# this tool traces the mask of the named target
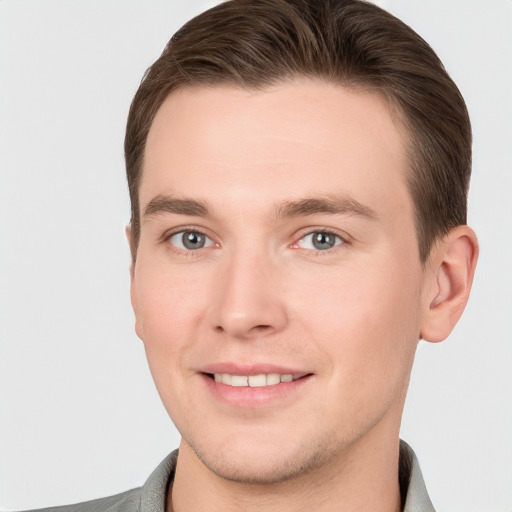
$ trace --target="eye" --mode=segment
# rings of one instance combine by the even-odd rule
[[[300,248],[304,249],[308,249],[321,251],[325,251],[333,248],[338,245],[340,245],[345,242],[341,237],[333,233],[326,231],[317,231],[308,234],[301,238],[297,244]]]
[[[189,230],[191,231],[183,231],[176,233],[169,237],[169,240],[172,245],[179,249],[187,251],[192,251],[215,245],[211,239],[201,232],[195,231]]]

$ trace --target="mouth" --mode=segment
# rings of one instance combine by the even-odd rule
[[[286,373],[282,374],[276,373],[264,373],[253,375],[235,375],[227,373],[207,373],[206,376],[218,383],[221,383],[233,387],[264,387],[275,386],[280,384],[293,382],[308,376],[309,374],[294,374]]]
[[[200,369],[199,374],[211,395],[223,403],[236,410],[245,409],[255,409],[260,410],[267,407],[281,407],[293,400],[303,396],[304,391],[310,388],[309,384],[314,381],[314,374],[301,369],[290,366],[282,366],[269,363],[243,363],[223,362],[209,365]]]

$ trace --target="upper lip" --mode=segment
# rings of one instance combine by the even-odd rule
[[[246,376],[275,373],[278,374],[305,375],[311,373],[306,370],[292,367],[266,363],[245,363],[243,364],[231,362],[222,362],[218,363],[213,363],[202,367],[201,372],[209,374],[226,374],[242,376]]]

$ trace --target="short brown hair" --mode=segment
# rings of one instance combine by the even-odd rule
[[[409,189],[414,202],[420,259],[425,263],[435,239],[446,234],[450,228],[466,223],[467,194],[471,169],[471,128],[468,113],[462,96],[432,48],[408,26],[390,14],[374,5],[361,0],[229,0],[203,13],[186,23],[172,38],[157,61],[148,69],[132,102],[128,118],[125,142],[125,157],[131,204],[132,256],[135,261],[140,231],[140,208],[138,194],[142,173],[146,140],[155,114],[167,96],[176,89],[193,85],[236,85],[246,88],[264,88],[277,82],[298,77],[318,78],[336,84],[378,92],[386,97],[397,112],[409,138],[408,149],[411,171],[407,177]]]

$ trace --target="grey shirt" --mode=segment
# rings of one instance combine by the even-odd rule
[[[174,450],[166,457],[153,472],[142,487],[134,489],[108,497],[67,506],[53,507],[39,510],[39,512],[165,512],[167,491],[173,479],[177,461],[178,451]],[[405,504],[402,512],[435,512],[426,490],[418,461],[413,451],[408,444],[401,440],[400,447],[400,472],[399,476],[402,498]]]

